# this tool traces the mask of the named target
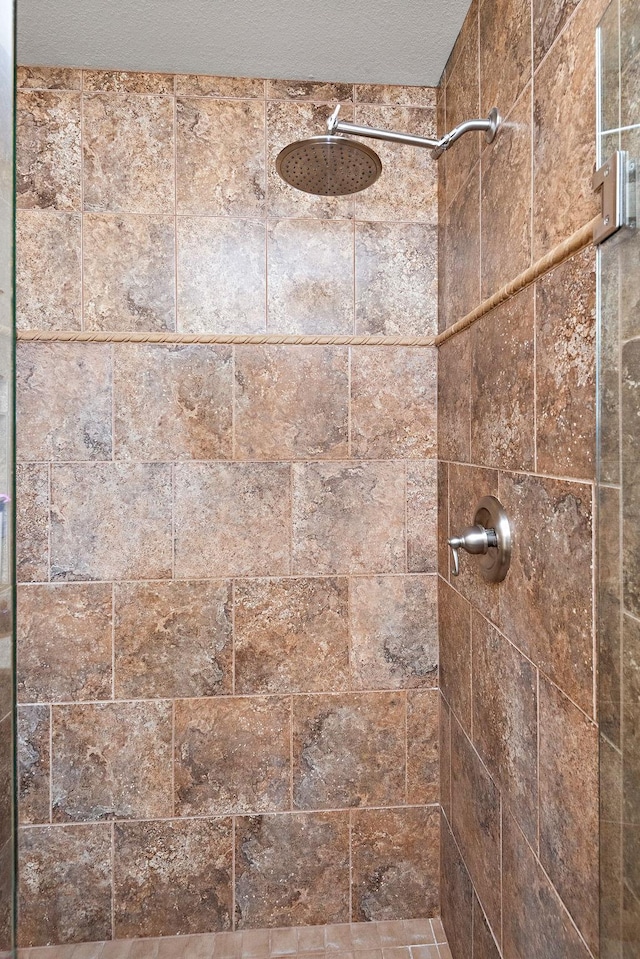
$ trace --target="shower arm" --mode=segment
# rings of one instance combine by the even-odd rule
[[[466,121],[460,124],[443,136],[440,140],[392,131],[388,131],[366,126],[362,126],[338,119],[340,108],[339,104],[327,122],[328,134],[333,135],[339,133],[345,133],[413,146],[431,149],[434,160],[438,158],[458,139],[467,132],[477,131],[484,132],[487,142],[492,142],[501,123],[501,119],[497,108],[492,108],[487,119],[478,119]]]

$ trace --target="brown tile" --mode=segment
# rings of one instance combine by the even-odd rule
[[[96,93],[83,96],[84,210],[92,212],[171,214],[174,209],[174,109],[172,99],[162,96],[144,96],[122,93]]]
[[[112,397],[111,347],[105,344],[65,343],[26,343],[19,343],[16,352],[17,458],[22,461],[51,460],[111,460],[112,446],[111,433]]]
[[[471,332],[471,460],[479,465],[509,469],[533,470],[534,466],[535,447],[534,434],[534,305],[533,290],[529,288],[501,305],[473,326]]]
[[[247,78],[223,77],[190,74],[192,75],[176,75],[175,79],[176,95],[230,98],[265,98],[265,81],[261,79]]]
[[[511,566],[500,592],[500,614],[505,634],[579,705],[589,713],[593,711],[592,612],[592,492],[589,486],[514,474],[500,474],[500,498],[515,532]]]
[[[486,767],[502,792],[502,800],[509,804],[511,811],[531,843],[537,843],[538,818],[537,787],[537,729],[538,713],[537,690],[537,672],[531,664],[477,612],[472,617],[472,673],[473,741]]]
[[[600,482],[621,484],[621,455],[620,444],[621,422],[621,365],[620,306],[622,291],[620,258],[613,253],[600,257],[600,354],[602,358],[600,370],[600,383],[598,391],[598,416],[601,424],[600,435]]]
[[[80,90],[82,86],[82,70],[64,67],[32,66],[18,66],[16,72],[16,86],[20,89],[69,90]]]
[[[164,702],[130,702],[56,706],[52,710],[52,807],[54,821],[138,818],[165,818],[172,814],[171,779],[171,743],[172,739],[171,704]]]
[[[482,298],[489,297],[527,268],[531,262],[531,187],[532,165],[531,94],[530,87],[504,122],[495,141],[483,154],[481,164],[482,169],[481,214]],[[509,6],[510,0],[483,0],[481,11],[504,4]],[[505,36],[505,31],[495,29],[499,36]],[[530,15],[526,10],[526,19],[528,24]],[[525,13],[525,5],[519,6]],[[511,200],[505,203],[507,195]]]
[[[334,220],[279,220],[268,223],[268,332],[273,333],[306,334],[321,333],[352,334],[354,322],[354,285],[353,224]]]
[[[443,297],[439,319],[439,329],[451,326],[477,307],[481,301],[481,221],[480,164],[476,163],[464,184],[464,188],[459,190],[445,213],[441,215],[442,224],[439,257],[444,269]],[[454,156],[460,145],[456,143],[448,158]]]
[[[295,697],[293,704],[293,804],[298,809],[340,808],[348,806],[397,805],[405,801],[405,695],[399,693],[356,693]]]
[[[435,460],[426,460],[422,462],[412,461],[407,463],[406,489],[407,505],[407,568],[409,572],[435,572],[437,565],[437,512],[438,508],[437,497],[437,473],[438,465]]]
[[[265,261],[266,235],[264,221],[245,219],[182,216],[177,219],[178,309],[178,329],[185,332],[208,333],[248,334],[262,332],[266,329],[266,270]]]
[[[440,756],[440,800],[444,814],[450,822],[451,816],[451,711],[445,698],[440,694],[439,750]]]
[[[175,786],[177,811],[181,816],[239,814],[264,811],[269,812],[290,808],[290,703],[287,697],[235,697],[231,699],[206,699],[177,701],[175,709]]]
[[[23,947],[102,940],[111,937],[111,831],[109,825],[79,825],[23,828],[20,835],[19,940]]]
[[[21,585],[18,592],[17,640],[18,644],[18,699],[23,702],[40,702],[111,699],[112,619],[112,589],[110,584]]]
[[[114,347],[114,441],[116,458],[127,460],[201,460],[230,458],[232,451],[232,395],[233,387],[232,348],[227,346],[199,345],[121,344]]]
[[[117,823],[114,829],[114,933],[117,938],[149,936],[171,936],[227,930],[232,926],[232,824],[230,819],[153,822]]]
[[[372,187],[356,195],[355,202],[356,215],[359,220],[402,221],[424,222],[435,226],[437,222],[437,166],[428,150],[422,149],[407,150],[405,146],[391,143],[375,142],[375,151],[380,157],[383,169],[380,178]],[[436,121],[435,109],[406,106],[357,105],[354,118],[358,124],[399,131],[434,138]]]
[[[595,466],[595,256],[593,250],[588,250],[563,264],[536,284],[537,467],[540,472],[593,479]]]
[[[579,0],[532,0],[533,14],[533,38],[534,66],[536,69],[577,7]]]
[[[435,107],[438,88],[425,86],[411,86],[380,84],[355,84],[355,100],[360,103],[378,103],[388,105],[415,106]]]
[[[235,352],[235,456],[241,459],[339,459],[348,456],[349,357],[347,348],[315,346],[239,346]]]
[[[472,906],[473,888],[465,865],[446,819],[442,816],[441,851],[441,878],[442,900],[441,905],[442,919],[448,942],[456,959],[471,959],[472,951]],[[527,954],[523,952],[522,959]]]
[[[320,81],[298,80],[267,80],[267,99],[276,99],[331,101],[349,101],[353,99],[354,88],[351,84],[341,83],[331,83]]]
[[[470,733],[471,727],[471,608],[468,602],[457,592],[440,579],[438,585],[440,676],[440,685],[443,695],[465,729]]]
[[[470,461],[471,415],[470,411],[471,393],[470,388],[472,331],[465,331],[444,342],[438,350],[438,416],[439,420],[438,439],[438,459],[465,463]]]
[[[173,218],[166,216],[103,215],[88,214],[83,217],[83,266],[84,316],[86,329],[146,331],[171,331],[176,329],[175,277],[175,231]]]
[[[356,334],[410,335],[427,336],[437,333],[438,280],[437,267],[437,231],[435,226],[413,223],[357,222],[355,236]]]
[[[439,755],[440,751],[439,738],[440,695],[439,690],[425,690],[407,692],[407,803],[412,804],[425,804],[438,802],[440,797],[439,782]]]
[[[439,812],[437,807],[396,810],[354,811],[352,822],[352,910],[354,921],[364,921],[427,917],[439,908]],[[416,842],[417,835],[421,837],[420,842]]]
[[[640,339],[635,339],[623,344],[621,360],[621,401],[622,410],[621,433],[622,499],[622,572],[624,605],[628,611],[638,616],[640,612],[640,599],[638,547],[640,539],[638,520],[640,513],[640,473],[638,455],[640,444],[637,427],[640,410]]]
[[[598,729],[561,692],[542,677],[540,681],[540,861],[564,902],[585,939],[594,953],[598,952]]]
[[[232,692],[232,621],[230,584],[217,582],[174,582],[170,583],[139,583],[119,584],[115,586],[114,660],[115,672],[115,697],[120,698],[171,698],[227,694]]]
[[[268,101],[266,105],[267,129],[267,206],[269,217],[308,217],[337,219],[354,218],[354,196],[333,197],[314,196],[292,188],[277,174],[276,159],[281,150],[290,143],[326,133],[327,120],[335,108],[335,101],[326,104],[291,100],[287,101]],[[340,118],[349,121],[353,121],[353,106],[348,103],[341,106]]]
[[[460,47],[459,52],[452,67],[447,66],[446,85],[446,129],[450,130],[467,119],[480,116],[479,39],[478,7],[477,3],[468,13],[459,41]],[[481,148],[484,144],[480,134],[472,133],[459,140],[446,156],[446,197],[448,206],[462,187],[479,158]]]
[[[634,706],[638,701],[638,692],[640,688],[640,625],[637,620],[625,613],[623,617],[622,634],[623,643],[622,654],[622,696],[623,704],[622,727],[623,738],[622,769],[622,814],[627,823],[637,825],[640,821],[640,803],[636,786],[640,749],[640,739]],[[640,887],[637,866],[630,870],[628,855],[626,855],[625,870],[636,890]]]
[[[175,570],[177,578],[206,578],[214,576],[280,576],[289,574],[290,542],[289,467],[283,464],[184,464],[176,466],[175,543]]]
[[[509,111],[531,78],[531,11],[529,2],[524,3],[519,0],[481,0],[479,5],[481,116],[487,116],[492,107],[498,107],[503,115]],[[504,126],[500,132],[500,138],[504,135]]]
[[[500,930],[501,914],[501,832],[500,821],[501,809],[500,794],[458,722],[452,716],[451,748],[452,828],[478,895],[493,929]]]
[[[349,917],[349,836],[348,813],[280,815],[239,818],[236,822],[236,926],[241,929],[292,925],[310,925],[328,922],[346,922]]]
[[[263,212],[265,192],[265,119],[264,104],[254,100],[195,99],[180,97],[177,101],[177,209],[179,213],[249,216],[259,215]]]
[[[423,576],[386,576],[353,578],[350,582],[349,602],[350,634],[350,663],[355,687],[366,689],[401,689],[438,686],[437,583],[435,575]]]
[[[394,347],[355,347],[351,351],[351,425],[352,455],[357,458],[372,459],[396,458],[425,458],[436,454],[436,419],[437,355],[435,349]]]
[[[51,560],[52,579],[80,580],[85,579],[163,579],[171,576],[171,471],[169,465],[105,463],[56,466],[52,468],[52,505]],[[126,526],[121,525],[126,514]]]
[[[38,210],[18,210],[16,215],[16,324],[18,329],[52,329],[79,330],[81,326],[81,219],[75,214],[49,211],[45,213]]]
[[[449,465],[449,535],[458,535],[473,522],[476,507],[481,498],[487,495],[498,496],[498,475],[496,471],[454,464]],[[451,574],[451,584],[484,615],[499,626],[499,600],[504,584],[487,583],[482,577],[477,558],[462,551],[460,557],[460,574],[457,578]]]
[[[83,75],[83,88],[85,92],[100,92],[154,94],[174,94],[174,77],[170,74],[97,70],[84,70]]]
[[[13,739],[13,728],[14,722],[12,714],[7,714],[0,721],[0,773],[1,777],[0,784],[0,848],[7,844],[13,842],[13,836],[12,832],[14,780],[13,754],[14,750]]]
[[[64,211],[77,211],[81,210],[80,92],[29,92],[17,93],[16,164],[16,204],[19,209],[50,209]]]
[[[14,923],[13,887],[15,872],[12,844],[6,842],[0,851],[0,944],[3,951],[6,955],[20,955],[22,959],[28,959],[31,950],[25,949],[19,952],[12,952],[14,935],[13,929]]]
[[[473,903],[473,953],[474,959],[500,959],[500,952],[491,931],[481,906],[476,896],[474,896]]]
[[[246,581],[236,583],[234,590],[235,689],[240,694],[333,691],[345,688],[349,677],[348,596],[346,579],[314,578]]]
[[[17,582],[46,581],[49,577],[49,468],[47,464],[16,464],[16,552]]]
[[[523,958],[534,954],[537,959],[556,959],[560,955],[569,959],[586,959],[590,954],[571,921],[556,891],[549,881],[513,819],[506,813],[503,824],[504,912],[503,943],[503,955]]]
[[[21,824],[46,823],[50,821],[50,707],[46,705],[18,706],[17,719],[18,800],[19,806],[19,820]]]

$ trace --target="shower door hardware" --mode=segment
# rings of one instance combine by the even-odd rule
[[[452,575],[458,576],[460,571],[459,560],[459,550],[463,549],[471,554],[481,556],[480,567],[483,578],[489,582],[501,582],[506,576],[510,563],[512,542],[510,525],[506,512],[497,498],[493,496],[486,496],[481,499],[477,505],[472,526],[467,528],[458,536],[454,536],[447,540],[452,551],[453,563]]]
[[[599,221],[594,228],[593,243],[599,245],[624,226],[636,227],[635,194],[635,163],[631,161],[625,151],[616,151],[593,175],[592,183],[594,191],[601,190],[602,211]]]

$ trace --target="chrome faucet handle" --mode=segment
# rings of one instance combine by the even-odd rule
[[[488,552],[489,547],[497,547],[497,537],[494,529],[486,529],[479,524],[466,528],[460,536],[453,536],[448,540],[448,544],[452,549],[453,561],[454,566],[452,571],[455,576],[459,576],[459,550],[463,549],[471,554],[484,554]]]
[[[452,574],[457,577],[460,572],[459,550],[463,549],[468,553],[483,556],[479,562],[481,574],[486,581],[496,583],[501,582],[505,577],[509,568],[512,548],[512,536],[508,518],[500,502],[493,496],[486,496],[481,499],[477,505],[472,526],[468,527],[459,535],[455,535],[447,540],[452,552],[453,565]]]

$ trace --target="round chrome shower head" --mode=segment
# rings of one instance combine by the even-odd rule
[[[374,151],[362,143],[339,136],[323,135],[295,142],[285,147],[276,158],[276,169],[281,178],[298,190],[319,196],[341,196],[355,193],[372,185],[382,173],[382,163]]]

